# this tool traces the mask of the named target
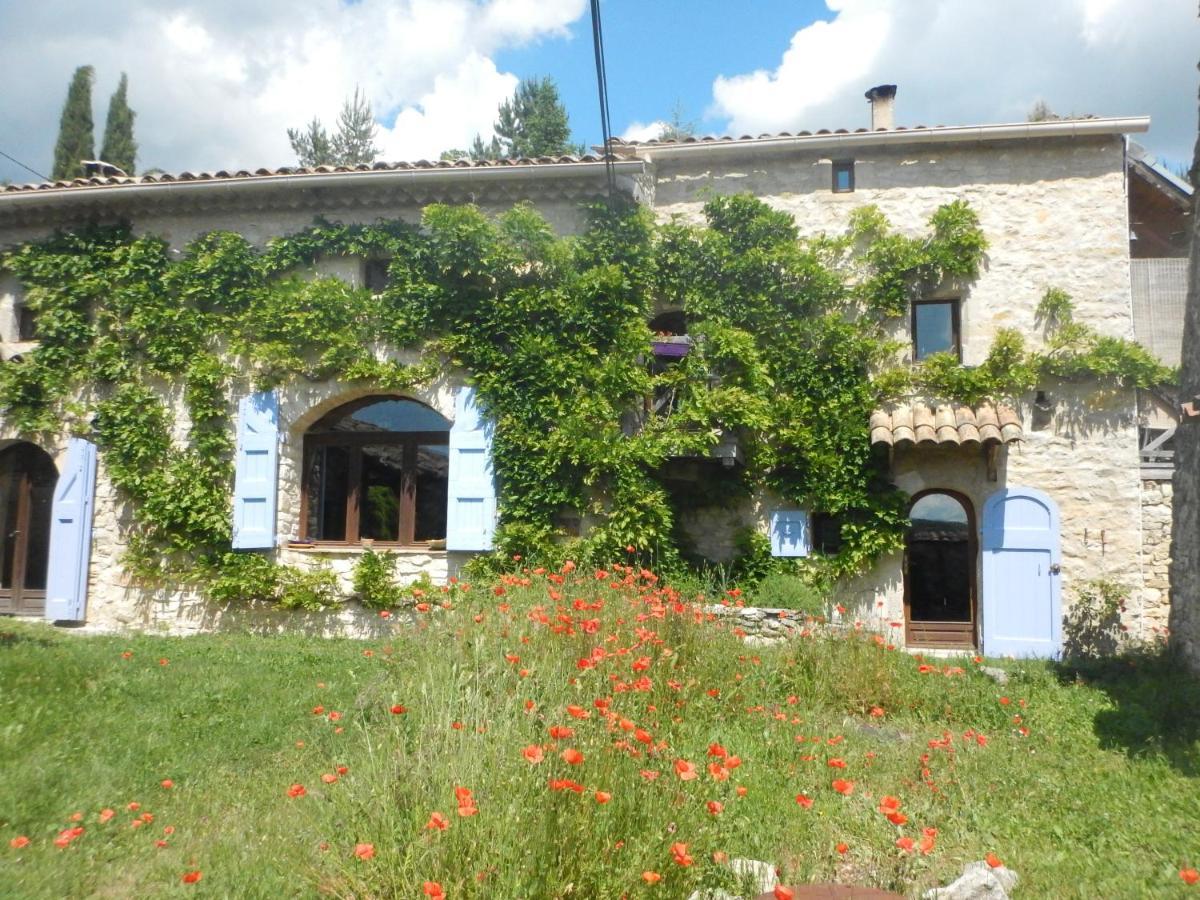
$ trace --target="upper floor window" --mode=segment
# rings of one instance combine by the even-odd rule
[[[832,191],[836,193],[845,192],[851,192],[855,191],[854,162],[850,161],[834,161],[832,168]]]
[[[389,273],[390,259],[369,259],[365,261],[364,282],[367,289],[376,294],[384,292],[388,287],[390,278]]]
[[[388,544],[415,544],[446,539],[449,457],[449,422],[437,412],[415,401],[373,396],[341,407],[317,421],[304,436],[304,463],[302,493],[302,537],[309,540],[354,543],[369,539]]]
[[[912,306],[912,323],[913,361],[920,361],[935,353],[947,352],[953,354],[961,361],[960,312],[958,300],[929,300],[914,302]]]
[[[17,337],[18,341],[31,341],[37,339],[36,318],[35,313],[26,305],[23,303],[17,307]]]

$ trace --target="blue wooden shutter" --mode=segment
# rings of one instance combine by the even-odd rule
[[[775,557],[807,557],[811,548],[810,542],[809,513],[804,510],[772,510],[769,521],[771,549],[771,555]]]
[[[53,496],[44,618],[50,621],[84,621],[85,616],[97,458],[95,445],[83,439],[71,438],[68,443],[66,464],[56,484]]]
[[[446,546],[448,550],[465,551],[492,550],[496,518],[496,495],[491,457],[491,424],[484,420],[475,402],[475,388],[463,387],[458,392],[455,403],[456,415],[449,437],[449,454],[447,533]]]
[[[232,546],[236,549],[269,549],[275,546],[276,499],[278,427],[278,399],[273,390],[251,394],[241,399],[239,406],[234,497]]]

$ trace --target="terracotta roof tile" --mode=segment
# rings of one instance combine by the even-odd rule
[[[917,399],[891,405],[873,412],[870,421],[871,443],[900,447],[914,445],[972,445],[1004,444],[1023,440],[1023,428],[1019,414],[1011,406],[986,403],[975,406],[933,402]]]
[[[527,167],[581,163],[601,164],[604,160],[601,156],[589,154],[580,156],[571,155],[495,160],[419,160],[408,162],[379,162],[349,166],[289,167],[229,170],[223,169],[212,172],[159,173],[139,176],[101,176],[28,184],[16,184],[0,187],[0,195],[65,189],[157,184],[184,182],[237,180],[242,179],[388,171],[506,167]]]

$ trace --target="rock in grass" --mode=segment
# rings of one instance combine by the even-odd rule
[[[984,861],[975,861],[967,864],[961,876],[951,884],[926,891],[923,895],[923,900],[1008,900],[1008,892],[1012,890],[1019,880],[1016,872],[1003,866],[993,868]]]
[[[755,891],[760,892],[772,891],[779,883],[778,873],[774,866],[766,862],[744,858],[734,858],[729,861],[728,866],[742,883],[749,879]]]
[[[1006,685],[1009,680],[1009,675],[1005,670],[994,667],[981,666],[978,670],[983,674],[992,679],[999,685]]]
[[[721,889],[708,889],[693,892],[688,898],[688,900],[743,900],[743,898],[733,895]]]

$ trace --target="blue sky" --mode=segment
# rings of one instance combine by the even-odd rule
[[[579,143],[597,143],[600,135],[587,0],[118,0],[105,0],[103,16],[86,0],[0,1],[0,149],[42,173],[50,170],[62,101],[75,66],[95,66],[94,108],[97,132],[121,72],[129,73],[129,100],[137,114],[138,166],[178,171],[289,165],[295,161],[285,133],[317,116],[332,124],[344,99],[360,86],[378,113],[380,157],[389,160],[432,158],[490,132],[498,106],[525,77],[549,75],[559,83]],[[613,133],[650,139],[678,102],[700,132],[738,134],[866,126],[869,112],[862,93],[874,84],[897,83],[897,125],[1020,122],[1039,99],[1061,114],[1151,115],[1152,130],[1138,140],[1176,165],[1190,159],[1197,128],[1197,52],[1200,34],[1196,0],[748,0],[602,0]],[[0,158],[0,179],[36,180],[33,175]]]
[[[605,0],[602,7],[610,113],[614,131],[620,134],[633,122],[647,123],[669,118],[678,102],[686,119],[695,123],[700,133],[723,131],[724,117],[709,114],[713,104],[712,87],[715,77],[768,67],[781,58],[795,31],[831,14],[822,1],[748,0],[749,15],[729,16],[729,0],[656,0]],[[524,76],[548,74],[555,78],[572,119],[576,141],[599,142],[599,114],[590,19],[586,18],[573,25],[570,39],[546,40],[533,46],[505,51],[497,56],[498,65]]]

